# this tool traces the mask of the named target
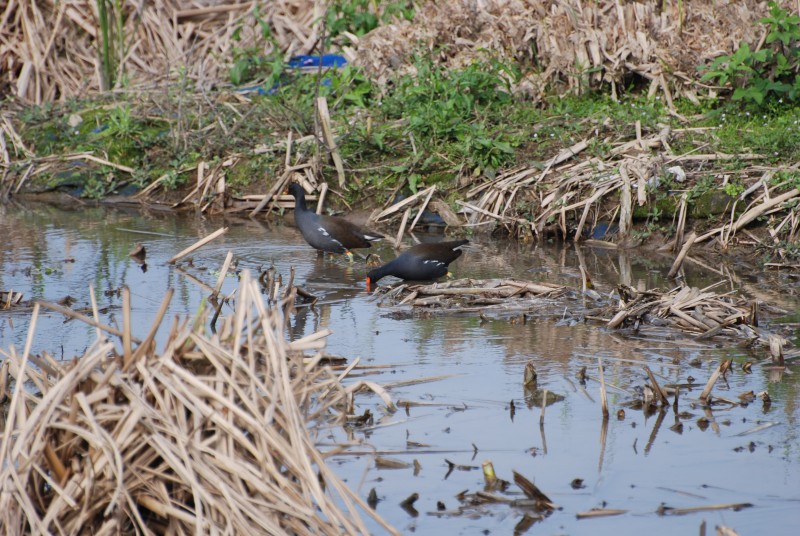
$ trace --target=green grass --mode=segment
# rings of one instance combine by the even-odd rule
[[[226,100],[225,94],[202,98],[186,85],[174,86],[156,98],[115,102],[109,97],[27,109],[17,115],[24,140],[41,156],[89,151],[137,170],[133,177],[105,168],[69,172],[65,182],[74,182],[84,172],[84,196],[101,198],[125,185],[145,186],[160,175],[170,174],[164,185],[178,188],[188,177],[179,171],[200,161],[219,162],[236,152],[240,157],[238,167],[227,170],[229,186],[236,192],[263,189],[263,181],[283,170],[283,151],[251,154],[253,148],[283,140],[290,129],[298,137],[315,131],[315,96],[326,96],[350,182],[344,198],[354,203],[371,196],[380,201],[398,189],[411,193],[434,183],[449,190],[459,178],[483,174],[489,176],[517,163],[536,166],[580,140],[590,141],[586,154],[604,159],[616,143],[633,139],[637,120],[645,136],[651,136],[668,125],[676,129],[694,125],[714,128],[674,136],[670,143],[677,154],[689,152],[762,153],[775,162],[800,159],[800,107],[779,102],[755,109],[739,103],[702,102],[699,106],[680,99],[675,102],[679,114],[691,120],[684,122],[670,112],[660,99],[628,92],[617,101],[597,91],[579,96],[551,96],[542,104],[516,96],[511,89],[522,73],[515,67],[501,63],[488,54],[465,69],[447,70],[423,54],[416,58],[416,77],[399,76],[386,87],[377,87],[353,66],[325,73],[300,74],[281,70],[278,77],[266,76],[260,84],[275,91],[261,96],[251,96],[251,103],[235,107],[212,104]],[[719,162],[720,169],[737,170],[748,162]],[[323,159],[323,173],[329,177],[336,174],[331,164]],[[736,195],[743,186],[733,181],[727,191]],[[83,122],[70,128],[70,116],[80,116]],[[315,150],[313,143],[298,149],[306,154]],[[694,185],[698,194],[715,186]],[[65,177],[51,177],[54,185]]]
[[[749,152],[766,155],[771,162],[797,160],[800,155],[800,107],[793,105],[774,106],[759,110],[743,107],[726,106],[710,115],[707,124],[718,127],[714,134],[717,149],[724,153]]]

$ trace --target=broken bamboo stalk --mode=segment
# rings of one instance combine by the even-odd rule
[[[431,199],[432,196],[436,189],[435,185],[427,189],[430,191],[423,201],[408,231],[413,231],[417,223],[421,217]]]
[[[222,235],[228,231],[228,227],[223,227],[183,250],[168,260],[168,264],[174,264],[178,260],[193,252]]]
[[[674,278],[678,271],[679,271],[684,260],[692,246],[697,239],[698,238],[696,233],[692,232],[686,239],[669,272],[668,275],[669,278]]]
[[[403,200],[388,207],[382,211],[377,216],[373,217],[375,221],[379,221],[383,218],[401,210],[401,209],[410,205],[423,196],[427,194],[436,187],[432,186],[416,193]]]
[[[221,269],[220,274],[214,288],[214,290],[211,295],[212,299],[216,297],[219,293],[222,285],[224,281],[233,258],[233,251],[228,251],[226,258]]]
[[[337,147],[333,133],[327,101],[326,97],[317,97],[317,108],[320,124],[322,128],[322,133],[328,150],[333,160],[337,172],[339,187],[342,188],[345,186],[345,173],[342,159]]]
[[[723,361],[716,369],[709,379],[705,387],[701,393],[699,398],[705,405],[708,401],[708,398],[714,385],[719,377],[722,373]]]

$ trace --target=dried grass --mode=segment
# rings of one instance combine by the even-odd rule
[[[82,358],[66,363],[29,355],[39,306],[35,306],[28,343],[21,356],[12,348],[2,354],[15,387],[9,404],[0,454],[3,493],[0,497],[0,523],[6,534],[48,533],[239,534],[368,534],[361,516],[366,512],[394,534],[326,465],[309,429],[314,423],[345,419],[350,394],[327,367],[316,367],[317,359],[305,364],[301,350],[318,344],[284,340],[281,307],[265,309],[257,282],[246,274],[239,288],[234,316],[224,319],[216,335],[206,334],[203,321],[175,323],[163,352],[157,354],[150,338],[134,350],[128,367],[123,366],[113,343],[99,338]]]
[[[420,6],[413,21],[395,21],[359,39],[350,35],[341,43],[344,54],[357,60],[376,80],[385,81],[398,72],[410,72],[413,52],[421,46],[437,53],[437,59],[455,68],[469,64],[485,51],[538,69],[517,86],[518,90],[538,99],[546,87],[560,86],[575,93],[606,83],[615,88],[637,77],[664,94],[668,103],[676,92],[691,98],[709,89],[697,84],[696,66],[717,55],[734,51],[742,39],[754,45],[760,38],[757,20],[767,14],[767,4],[758,0],[673,2],[650,0],[637,2],[561,0],[460,0],[445,3],[429,1]],[[120,63],[117,73],[124,73],[133,86],[173,80],[182,70],[189,79],[206,86],[226,79],[234,48],[261,47],[266,55],[276,47],[286,55],[311,53],[320,40],[325,2],[318,0],[247,1],[227,0],[224,4],[187,0],[167,0],[160,2],[122,2],[122,50],[115,53]],[[102,88],[99,60],[100,34],[96,2],[91,0],[59,1],[10,0],[0,15],[0,94],[13,94],[29,102],[40,103],[73,97]],[[260,24],[253,15],[256,8],[269,26],[277,44],[260,39]],[[794,2],[781,0],[785,8],[796,9]]]
[[[707,91],[697,84],[696,66],[716,56],[734,51],[742,39],[754,45],[761,36],[757,20],[767,15],[767,3],[755,0],[735,1],[700,0],[691,2],[665,2],[658,0],[623,2],[608,0],[585,2],[578,0],[459,0],[448,3],[429,1],[419,8],[413,21],[399,21],[371,32],[357,43],[357,61],[376,79],[386,81],[396,73],[413,71],[412,55],[419,46],[436,53],[435,59],[452,67],[465,67],[487,51],[500,58],[538,67],[538,74],[529,75],[517,88],[538,100],[546,88],[561,84],[566,90],[578,93],[601,84],[610,84],[614,89],[636,77],[650,85],[652,91],[661,91],[669,102],[676,92],[696,100],[697,91]],[[796,9],[796,3],[785,0],[778,3],[791,10]]]
[[[252,11],[258,7],[269,26],[280,50],[287,54],[305,54],[312,50],[319,38],[320,15],[324,12],[324,3],[318,0],[282,0],[267,2],[228,0],[224,3],[198,2],[191,0],[167,0],[156,2],[123,1],[121,15],[125,48],[118,72],[124,72],[134,85],[156,83],[176,78],[180,69],[185,69],[185,76],[203,86],[226,79],[235,47],[260,46],[265,54],[272,52],[274,45],[259,38],[261,30]],[[38,104],[77,96],[101,88],[98,45],[99,39],[97,4],[94,0],[57,1],[10,0],[0,12],[0,94],[13,94],[24,100]],[[233,36],[240,27],[238,42]]]
[[[617,222],[619,229],[609,247],[631,247],[640,243],[629,234],[636,206],[649,206],[664,188],[662,176],[675,175],[671,195],[680,195],[683,180],[686,192],[697,178],[707,177],[715,162],[728,160],[757,161],[765,157],[757,154],[689,153],[677,156],[673,153],[669,142],[684,133],[665,128],[650,137],[615,142],[607,157],[580,157],[591,142],[609,143],[608,139],[583,140],[546,162],[543,170],[536,166],[520,166],[506,170],[493,177],[482,176],[470,182],[469,187],[456,202],[462,207],[463,225],[490,231],[501,225],[509,234],[521,236],[555,234],[578,241],[586,240],[599,223],[610,225]],[[769,167],[755,163],[736,171],[736,179],[746,186],[746,190],[729,204],[729,222],[695,237],[694,244],[711,241],[725,249],[746,232],[746,227],[761,216],[778,214],[778,219],[767,228],[771,240],[761,240],[747,234],[747,239],[767,248],[775,247],[779,234],[792,242],[800,231],[796,199],[800,193],[787,182],[768,181],[778,171],[795,171],[799,166]],[[677,202],[677,237],[670,248],[679,250],[685,243],[684,232],[687,224],[686,199]],[[719,171],[713,177],[723,184],[732,178],[729,172]],[[785,252],[778,248],[777,254],[783,257]],[[737,213],[744,203],[744,212]]]

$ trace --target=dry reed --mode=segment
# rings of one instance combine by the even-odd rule
[[[0,452],[1,481],[0,522],[6,534],[48,533],[241,534],[366,534],[364,511],[393,533],[327,466],[310,429],[314,423],[344,418],[350,394],[328,368],[316,366],[320,355],[306,363],[300,350],[318,347],[317,340],[286,342],[281,307],[266,309],[256,280],[245,273],[236,295],[235,311],[212,336],[203,329],[204,322],[175,322],[163,350],[157,354],[149,336],[145,344],[133,349],[131,365],[124,369],[115,343],[100,337],[81,358],[65,363],[29,355],[39,308],[36,304],[26,347],[21,356],[12,348],[2,352],[13,385]]]
[[[660,92],[670,108],[674,94],[680,94],[696,101],[698,96],[709,91],[708,87],[697,84],[697,66],[718,55],[732,53],[743,39],[754,46],[761,36],[758,19],[767,16],[767,3],[755,0],[717,2],[710,0],[687,2],[664,2],[660,0],[645,0],[636,2],[563,0],[550,1],[536,0],[458,0],[446,3],[430,0],[421,5],[412,21],[400,21],[381,27],[361,38],[355,45],[357,60],[375,80],[387,81],[398,72],[413,71],[413,55],[419,46],[434,52],[434,60],[456,68],[466,66],[488,53],[505,60],[539,67],[518,84],[516,89],[534,99],[540,99],[547,89],[559,86],[576,93],[604,85],[612,86],[612,92],[636,79],[650,85],[650,94]],[[797,9],[795,1],[784,0],[777,2],[791,12]]]
[[[324,4],[319,0],[279,0],[274,2],[230,0],[221,5],[197,8],[198,2],[191,0],[166,0],[158,2],[114,2],[112,17],[119,17],[120,29],[114,37],[116,77],[119,81],[123,73],[132,86],[174,81],[181,76],[201,85],[208,86],[227,79],[235,47],[258,47],[266,56],[276,48],[287,55],[310,53],[318,41]],[[3,67],[0,94],[13,94],[22,99],[37,104],[74,97],[99,89],[103,86],[100,61],[101,36],[98,3],[93,0],[57,1],[9,0],[0,13],[0,61]],[[268,24],[274,41],[262,39],[261,22]],[[255,14],[260,11],[261,20]]]

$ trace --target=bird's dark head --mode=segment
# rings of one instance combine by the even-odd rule
[[[376,285],[378,281],[386,275],[382,272],[382,267],[378,267],[371,270],[367,273],[366,286],[367,290],[370,290],[372,285]]]
[[[293,182],[289,184],[287,189],[290,194],[296,198],[304,197],[306,193],[302,186],[298,182]]]

